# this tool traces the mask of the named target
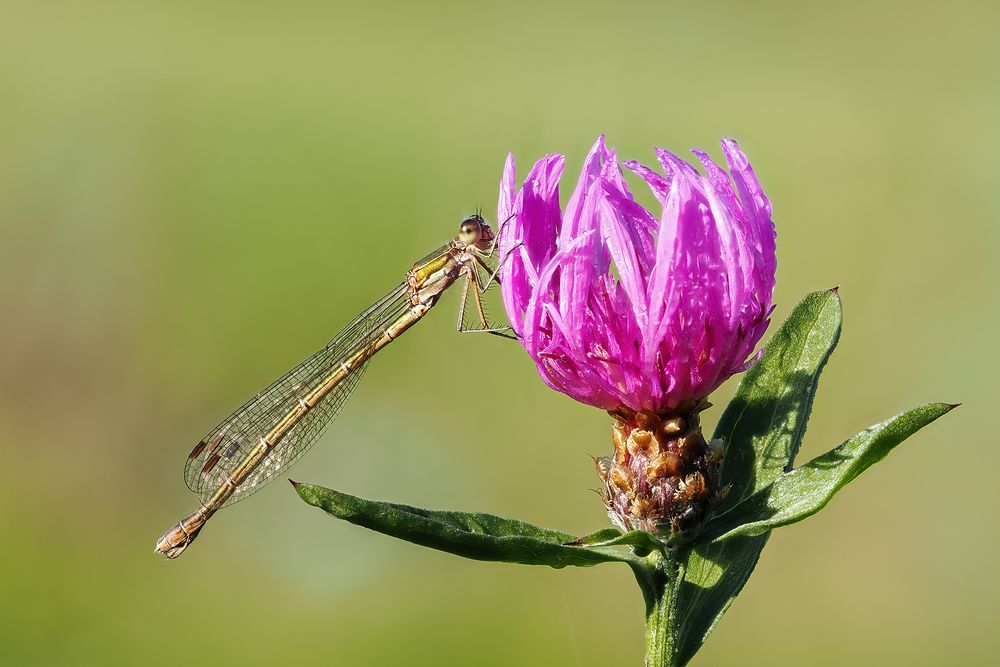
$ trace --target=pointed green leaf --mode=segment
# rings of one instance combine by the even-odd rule
[[[686,664],[700,648],[740,592],[756,566],[769,534],[754,537],[741,538],[730,541],[697,544],[688,556],[685,567],[684,580],[679,593],[678,648],[679,664]]]
[[[725,440],[723,483],[732,485],[722,511],[769,484],[789,466],[801,443],[821,371],[837,343],[841,328],[841,302],[835,289],[809,294],[801,301],[767,343],[762,357],[743,377],[737,392],[721,417],[714,436]],[[696,545],[686,559],[684,580],[678,598],[679,611],[678,654],[682,665],[692,658],[742,589],[755,567],[768,534],[719,543]]]
[[[620,529],[612,527],[603,528],[584,536],[574,539],[570,544],[577,545],[585,545],[592,546],[598,544],[603,545],[612,541],[619,540],[624,534]]]
[[[631,553],[622,552],[611,547],[585,546],[571,546],[574,536],[556,531],[540,528],[524,522],[487,514],[428,510],[401,505],[367,500],[315,485],[295,484],[296,491],[302,499],[336,517],[366,528],[417,544],[476,560],[508,562],[533,565],[546,565],[557,568],[568,566],[590,566],[605,562],[635,563],[636,559]]]
[[[669,545],[653,534],[640,530],[635,530],[624,533],[616,528],[606,528],[575,540],[570,544],[596,547],[601,546],[631,546],[641,557],[654,550],[662,550]]]
[[[840,336],[842,317],[841,301],[836,289],[810,293],[796,307],[766,345],[762,358],[745,374],[735,395],[720,418],[714,437],[724,439],[725,455],[721,483],[732,485],[725,507],[730,506],[767,486],[781,474],[790,468],[804,435],[820,375]]]
[[[835,448],[789,473],[783,474],[770,485],[713,520],[706,527],[706,535],[719,535],[718,542],[736,537],[760,535],[778,527],[796,522],[817,512],[825,506],[836,493],[868,468],[884,458],[892,449],[918,430],[950,411],[955,406],[939,403],[914,408],[866,429]]]

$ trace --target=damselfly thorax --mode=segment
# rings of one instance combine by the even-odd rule
[[[308,450],[336,417],[358,383],[369,359],[425,316],[449,287],[463,281],[466,290],[459,316],[459,331],[479,331],[505,335],[509,328],[491,325],[481,296],[496,280],[495,234],[480,215],[473,215],[462,221],[457,237],[413,265],[402,283],[354,319],[323,348],[286,373],[220,423],[194,446],[185,465],[186,485],[200,497],[200,508],[168,529],[157,542],[156,551],[172,559],[180,555],[194,540],[207,520],[221,508],[244,499],[267,484]]]

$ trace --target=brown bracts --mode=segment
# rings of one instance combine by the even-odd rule
[[[614,448],[614,457],[595,459],[597,471],[603,483],[603,497],[612,521],[624,530],[640,530],[666,535],[675,534],[698,524],[725,493],[719,486],[720,465],[723,453],[721,441],[706,442],[700,429],[699,412],[708,407],[707,402],[690,402],[669,413],[656,414],[622,409],[610,412],[614,419],[612,437]]]
[[[463,278],[466,292],[459,324],[460,331],[483,331],[502,335],[509,327],[493,327],[487,320],[480,296],[495,281],[495,235],[482,218],[476,214],[463,220],[456,238],[412,266],[404,282],[356,318],[328,344],[256,395],[198,442],[189,454],[185,467],[185,479],[190,489],[199,495],[201,507],[168,529],[156,543],[156,551],[172,559],[180,555],[196,538],[206,521],[223,507],[248,497],[272,480],[311,447],[343,407],[360,378],[368,360],[428,314],[443,292]]]

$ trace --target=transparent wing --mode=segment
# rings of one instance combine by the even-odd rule
[[[402,284],[390,292],[348,325],[324,347],[279,378],[215,427],[195,446],[186,462],[184,474],[187,486],[204,500],[210,497],[218,487],[270,430],[334,370],[375,337],[381,336],[386,327],[409,308],[409,297],[406,286]],[[364,363],[342,381],[301,419],[276,445],[261,463],[239,487],[225,504],[230,505],[253,494],[305,453],[332,422],[348,399],[362,376]]]

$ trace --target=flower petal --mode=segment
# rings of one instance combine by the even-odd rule
[[[571,344],[578,353],[583,351],[582,326],[590,288],[595,276],[607,270],[606,252],[598,237],[587,233],[597,229],[598,223],[596,212],[597,203],[603,192],[600,178],[603,162],[609,155],[602,135],[596,141],[585,160],[577,185],[567,205],[560,231],[560,247],[566,247],[576,239],[586,235],[589,240],[585,252],[577,253],[571,267],[561,274],[558,304],[564,320],[572,332]]]
[[[640,245],[633,242],[634,229],[625,218],[626,212],[616,208],[611,197],[603,197],[599,203],[597,212],[600,219],[601,233],[620,276],[622,286],[630,301],[635,320],[641,329],[646,328],[648,309],[647,305],[645,272],[639,257]]]
[[[663,206],[665,206],[670,193],[671,181],[656,172],[636,161],[625,161],[623,165],[637,175],[644,179],[654,194]]]
[[[545,384],[582,402],[606,409],[623,408],[660,412],[703,397],[753,360],[752,352],[768,323],[774,280],[774,237],[770,205],[745,157],[732,142],[723,143],[730,175],[702,151],[694,151],[704,168],[704,174],[668,150],[655,150],[664,175],[636,162],[622,163],[645,181],[662,205],[661,215],[655,216],[633,200],[613,152],[601,136],[590,150],[563,217],[558,209],[558,180],[564,164],[560,155],[540,159],[515,197],[513,160],[509,157],[501,184],[498,216],[513,213],[511,232],[502,232],[500,246],[511,252],[510,280],[503,285],[505,304]]]
[[[773,288],[773,278],[776,266],[775,253],[775,229],[772,220],[772,207],[761,186],[748,160],[739,148],[735,140],[727,139],[721,142],[732,177],[741,200],[750,217],[756,223],[754,237],[757,241],[763,258],[763,264],[761,268],[761,276],[765,278],[770,276],[770,284]]]
[[[515,332],[520,334],[523,311],[529,297],[531,288],[526,278],[525,254],[515,252],[524,234],[523,223],[516,218],[515,203],[517,196],[515,160],[512,153],[508,153],[504,166],[500,184],[497,208],[497,248],[500,264],[499,279],[502,286],[502,297],[505,309],[510,317],[511,325]]]

